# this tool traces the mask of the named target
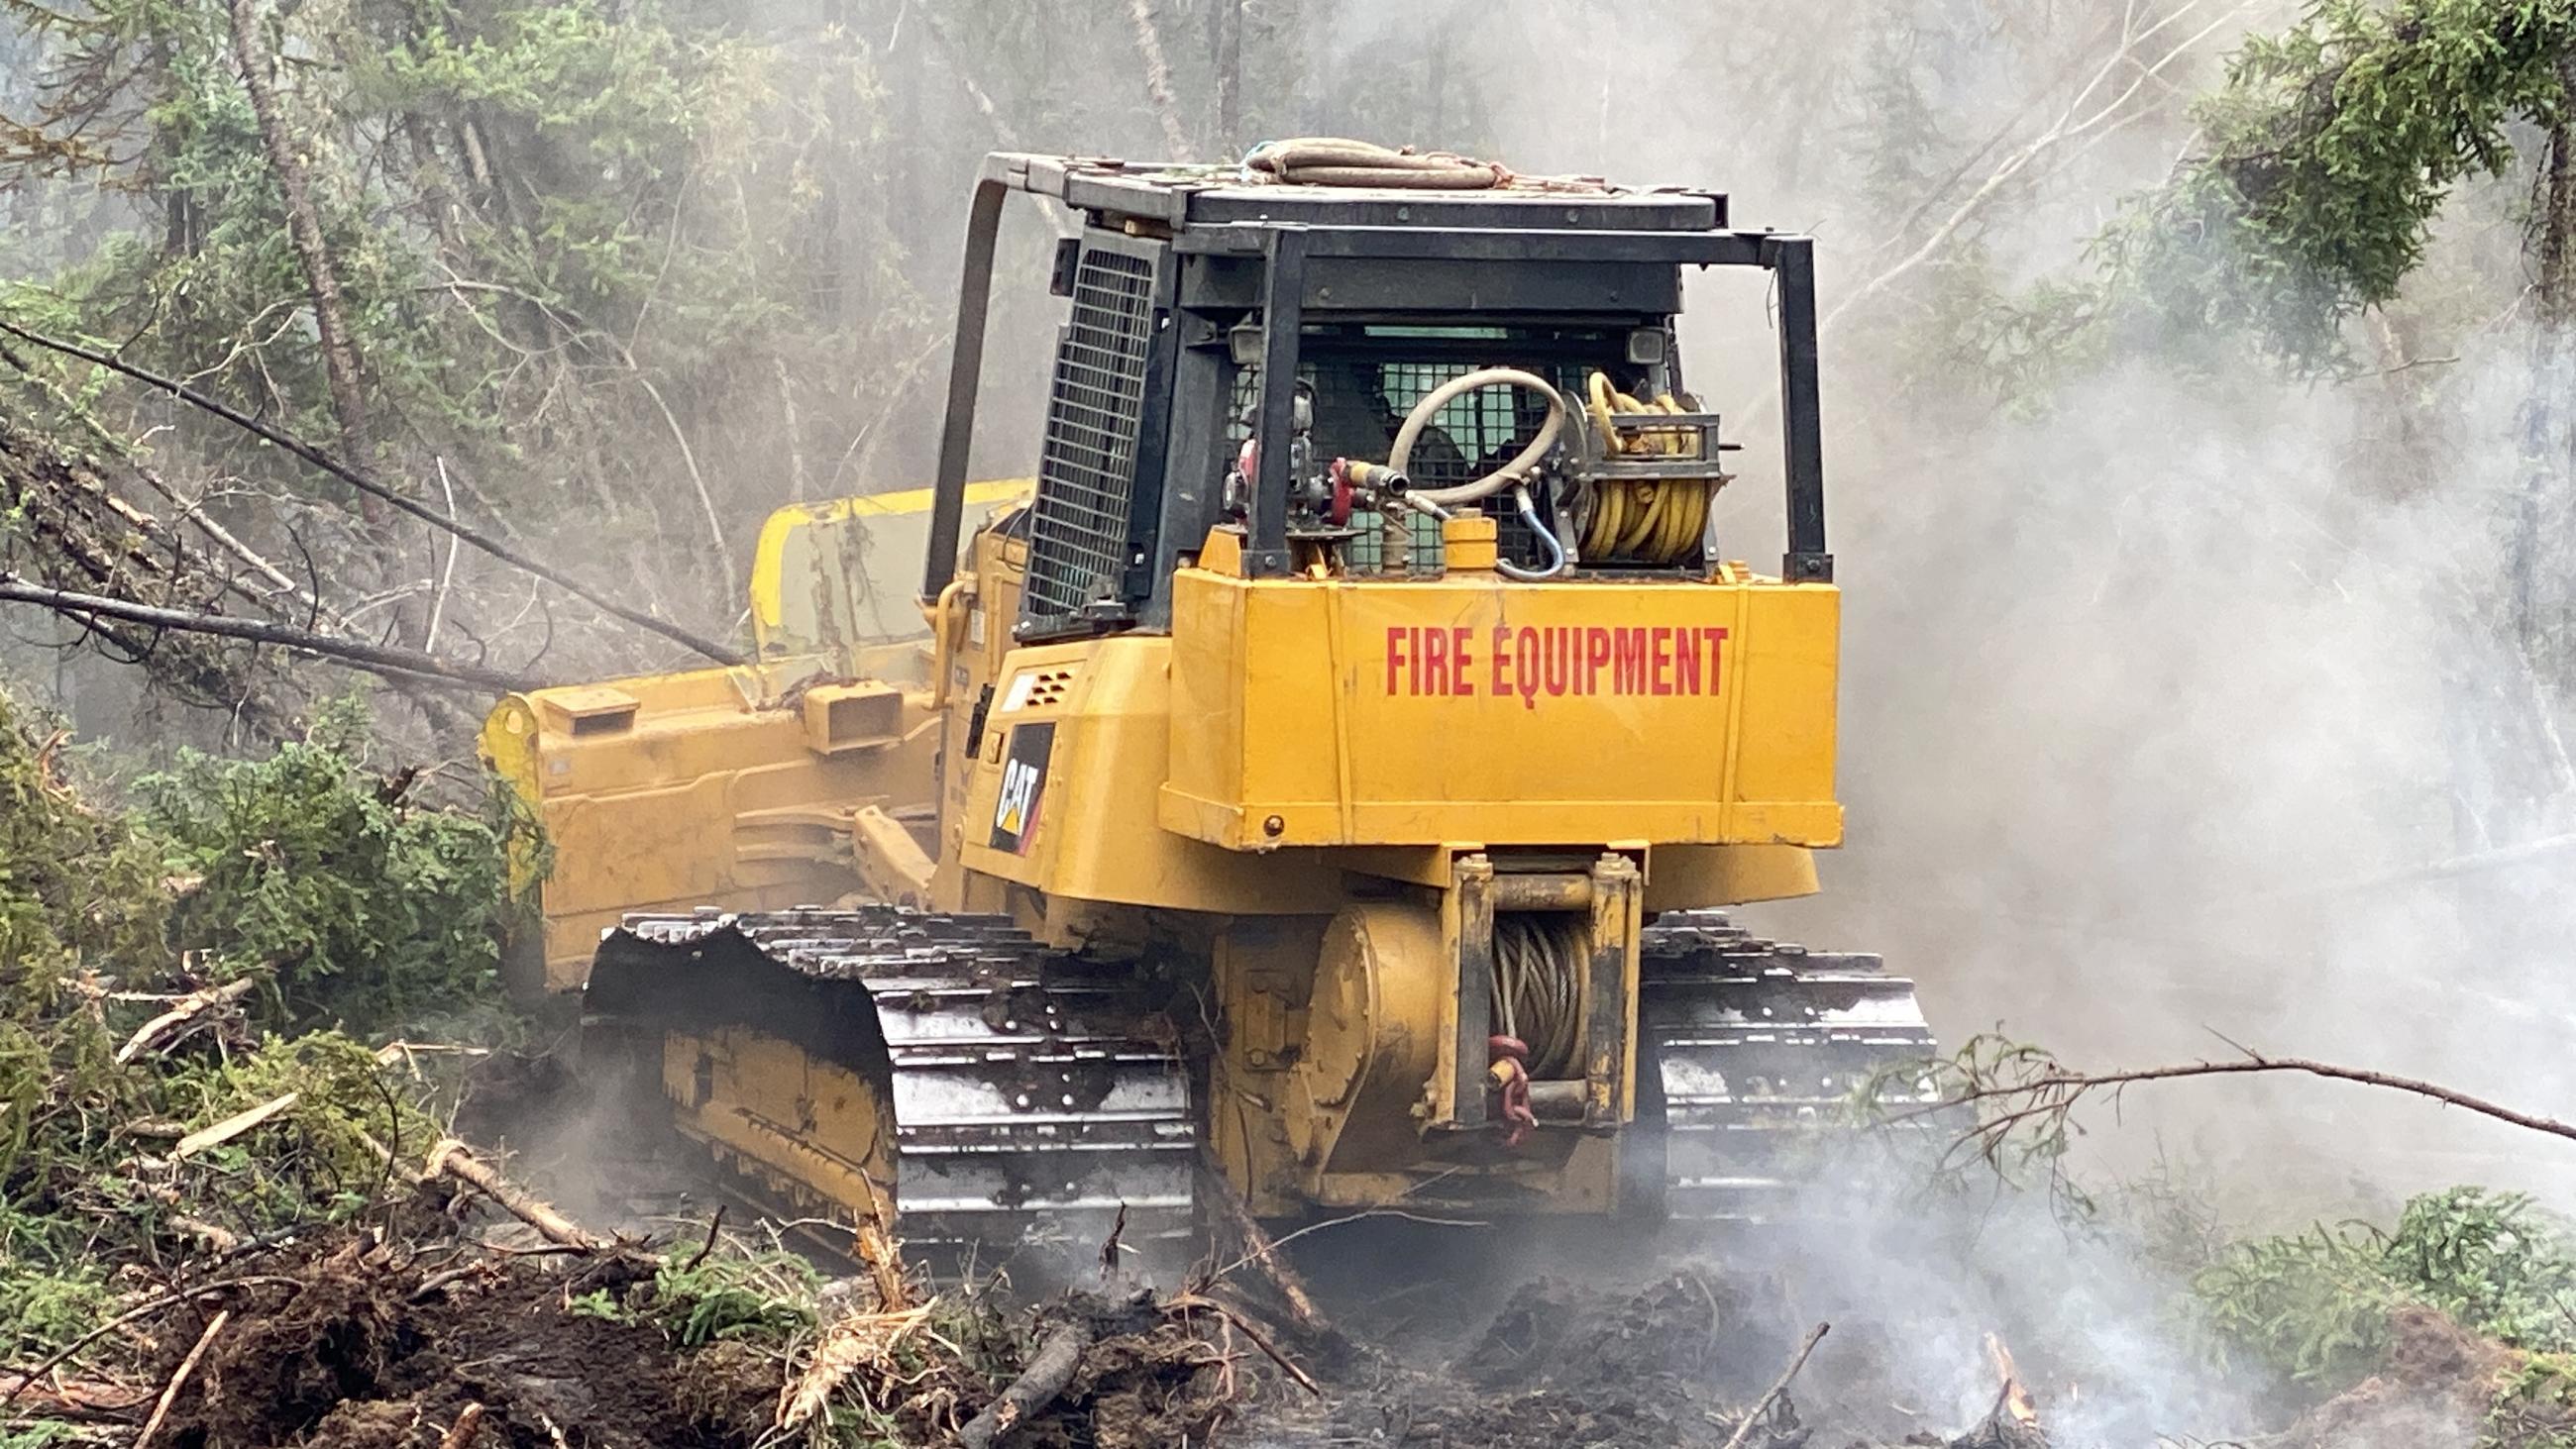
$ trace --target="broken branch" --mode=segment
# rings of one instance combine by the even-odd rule
[[[270,1285],[303,1286],[303,1279],[270,1274],[247,1276],[213,1282],[161,1295],[135,1306],[97,1326],[21,1376],[17,1384],[5,1395],[0,1395],[0,1410],[16,1401],[33,1383],[43,1380],[93,1342],[135,1320],[174,1305],[226,1289]]]
[[[2048,1054],[1982,1037],[1972,1041],[1946,1065],[1958,1086],[1935,1103],[1897,1115],[1911,1117],[1963,1106],[1994,1105],[2001,1109],[1960,1133],[1958,1145],[1972,1143],[1992,1162],[2017,1129],[2035,1121],[2061,1123],[2085,1097],[2104,1091],[2118,1093],[2130,1085],[2206,1077],[2269,1074],[2301,1074],[2411,1094],[2544,1135],[2576,1141],[2576,1124],[2509,1107],[2427,1080],[2304,1058],[2265,1056],[2246,1048],[2242,1059],[2195,1062],[2124,1071],[2084,1073],[2067,1070]]]
[[[1268,1357],[1302,1387],[1318,1398],[1323,1397],[1320,1385],[1301,1367],[1288,1358],[1270,1339],[1245,1316],[1222,1302],[1201,1294],[1185,1294],[1167,1301],[1163,1306],[1166,1311],[1184,1311],[1202,1309],[1213,1313],[1230,1326],[1241,1331]]]
[[[596,1251],[599,1241],[547,1204],[510,1183],[489,1166],[474,1158],[464,1143],[449,1137],[432,1147],[422,1176],[449,1175],[478,1189],[551,1242],[579,1252]]]
[[[959,1434],[965,1449],[991,1449],[1000,1436],[1052,1401],[1068,1384],[1095,1335],[1089,1324],[1070,1319],[1057,1323],[1042,1340],[1026,1368],[1000,1396],[966,1424]]]
[[[174,1162],[228,1141],[258,1126],[294,1106],[301,1095],[296,1092],[290,1092],[181,1138],[170,1154]]]
[[[211,1343],[230,1320],[231,1309],[219,1309],[213,1315],[205,1328],[163,1389],[143,1427],[134,1441],[132,1449],[147,1449],[164,1422],[181,1389],[199,1364]]]
[[[469,1402],[440,1440],[439,1449],[466,1449],[475,1439],[485,1412],[480,1402]]]
[[[145,1023],[115,1053],[113,1059],[119,1065],[130,1063],[135,1057],[161,1040],[165,1034],[214,1007],[235,1001],[248,994],[258,982],[256,977],[245,976],[234,981],[188,994],[169,1010]]]
[[[38,604],[68,615],[108,618],[281,646],[341,661],[383,675],[451,680],[480,687],[518,692],[541,688],[543,684],[529,676],[446,660],[414,649],[334,638],[287,625],[168,608],[99,595],[71,592],[26,582],[13,573],[0,573],[0,600]]]
[[[1808,1334],[1791,1362],[1758,1400],[1754,1401],[1722,1449],[1743,1449],[1754,1426],[1785,1391],[1830,1328],[1830,1323],[1819,1322]]]

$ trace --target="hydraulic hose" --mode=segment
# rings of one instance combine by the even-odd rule
[[[1522,581],[1539,581],[1554,577],[1566,570],[1568,559],[1562,543],[1539,517],[1530,491],[1525,484],[1514,484],[1513,491],[1516,507],[1524,521],[1548,551],[1551,561],[1545,568],[1537,570],[1524,569],[1506,560],[1497,559],[1496,569],[1507,577]]]
[[[1502,467],[1465,483],[1437,489],[1415,488],[1407,497],[1441,508],[1481,500],[1514,483],[1523,481],[1553,447],[1564,422],[1568,404],[1561,392],[1544,379],[1518,368],[1485,368],[1461,375],[1428,393],[1410,410],[1396,434],[1388,461],[1389,467],[1408,474],[1411,453],[1425,427],[1440,408],[1461,395],[1487,386],[1512,385],[1535,391],[1548,400],[1548,413],[1532,441]]]

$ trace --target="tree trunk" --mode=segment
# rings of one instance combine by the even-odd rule
[[[343,455],[357,470],[372,476],[378,471],[365,405],[360,361],[350,331],[336,268],[319,220],[305,157],[291,133],[272,82],[272,60],[266,45],[259,0],[230,0],[232,46],[255,114],[265,155],[285,198],[289,237],[305,277],[312,303]],[[386,515],[381,502],[361,496],[359,511],[371,528],[382,528]]]
[[[2571,604],[2559,580],[2562,561],[2550,555],[2550,541],[2564,537],[2571,512],[2571,417],[2563,396],[2576,355],[2570,336],[2576,332],[2576,133],[2563,115],[2550,125],[2535,196],[2536,210],[2530,253],[2533,263],[2532,381],[2523,416],[2525,485],[2510,558],[2515,629],[2532,661],[2562,698],[2576,682],[2576,662],[2566,658]],[[2576,100],[2576,55],[2560,62],[2561,85],[2567,96]]]
[[[1171,72],[1152,13],[1150,0],[1128,0],[1128,11],[1143,62],[1145,90],[1163,130],[1171,161],[1192,160],[1192,150],[1186,129],[1181,122],[1171,86]]]
[[[1217,0],[1212,17],[1212,37],[1216,138],[1219,155],[1209,159],[1223,161],[1238,158],[1246,148],[1240,117],[1243,15],[1244,0]]]
[[[2557,717],[2576,689],[2576,605],[2565,550],[2576,520],[2576,418],[2564,395],[2576,370],[2576,136],[2561,104],[2561,116],[2550,124],[2535,193],[2536,213],[2528,247],[2534,270],[2530,389],[2521,409],[2523,482],[2507,551],[2509,625],[2534,683],[2531,701],[2535,739],[2556,739]],[[2520,839],[2542,826],[2548,797],[2563,787],[2563,780],[2532,767],[2525,778],[2489,783],[2501,799],[2485,813],[2485,838]],[[2561,58],[2558,68],[2563,95],[2576,102],[2576,54]],[[2547,758],[2536,748],[2515,758]]]

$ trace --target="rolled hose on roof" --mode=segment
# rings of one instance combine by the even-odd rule
[[[1505,185],[1513,178],[1505,167],[1448,153],[1416,153],[1345,138],[1308,137],[1263,143],[1246,156],[1244,165],[1251,172],[1283,183],[1327,186],[1435,190],[1485,190]]]

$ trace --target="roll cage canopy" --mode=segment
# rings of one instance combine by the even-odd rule
[[[1680,309],[1680,267],[1761,267],[1776,277],[1787,534],[1782,575],[1793,582],[1832,579],[1824,525],[1812,239],[1731,229],[1721,193],[1511,184],[1480,191],[1424,191],[1250,183],[1241,168],[996,153],[985,158],[970,207],[922,597],[931,602],[954,579],[1001,213],[1012,191],[1055,200],[1086,218],[1080,237],[1059,243],[1054,290],[1075,297],[1074,321],[1059,348],[1038,508],[1068,507],[1083,569],[1055,619],[1023,621],[1023,632],[1056,635],[1167,621],[1169,571],[1218,519],[1237,373],[1259,370],[1249,421],[1259,443],[1244,562],[1254,577],[1286,575],[1294,388],[1306,332],[1322,323],[1360,322],[1664,327]]]

